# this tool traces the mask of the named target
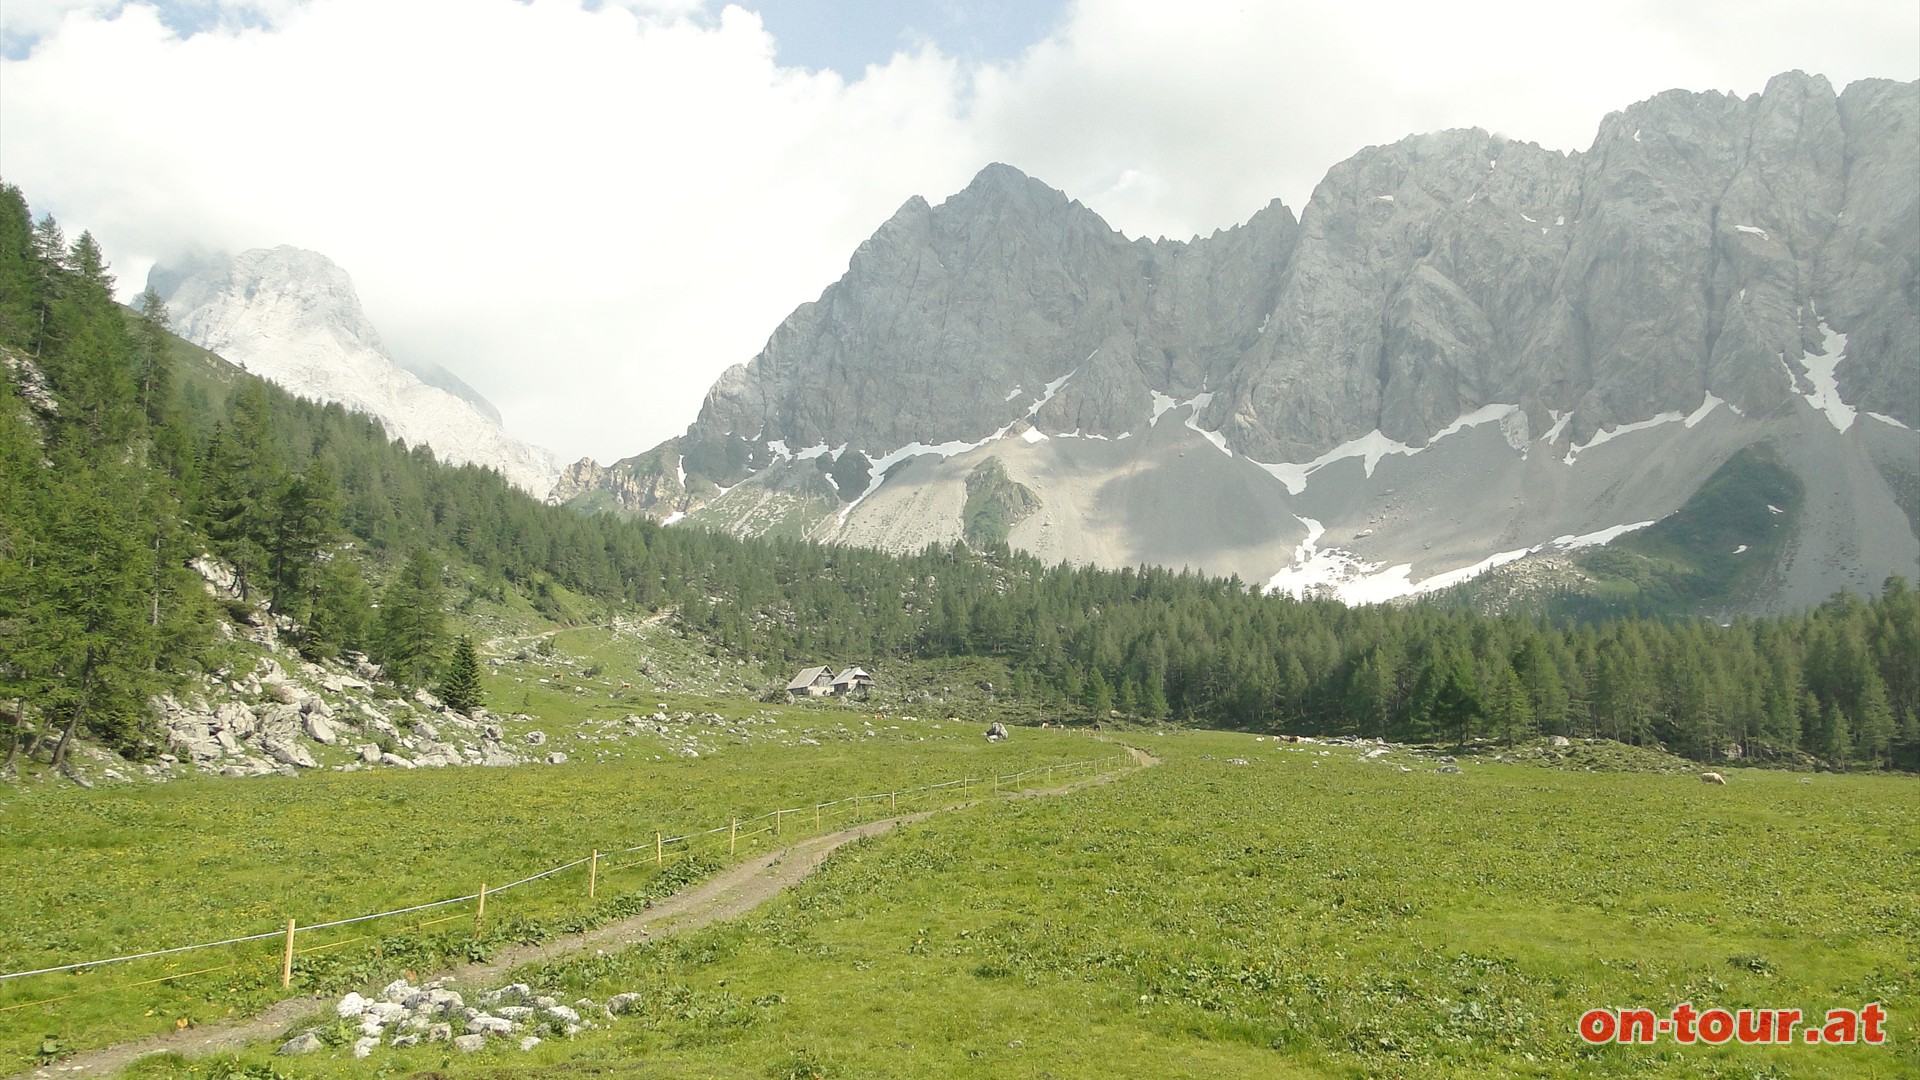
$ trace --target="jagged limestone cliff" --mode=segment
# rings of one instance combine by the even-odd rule
[[[1837,94],[1824,78],[1789,72],[1750,98],[1671,91],[1606,117],[1590,150],[1568,155],[1472,130],[1434,133],[1364,150],[1329,172],[1298,219],[1276,203],[1239,227],[1187,242],[1127,240],[1079,203],[1001,164],[937,207],[913,198],[853,254],[846,276],[782,323],[759,356],[721,376],[675,453],[675,499],[621,506],[756,532],[777,521],[814,537],[908,547],[961,535],[966,476],[989,447],[1045,507],[1009,537],[1039,554],[1112,563],[1159,561],[1367,599],[1672,513],[1738,448],[1766,440],[1816,487],[1761,604],[1796,603],[1920,568],[1909,497],[1920,417],[1920,214],[1910,168],[1920,156],[1920,85],[1868,79]],[[665,476],[659,460],[612,466],[601,491]],[[777,479],[830,461],[827,490]]]

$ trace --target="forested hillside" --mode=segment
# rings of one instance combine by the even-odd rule
[[[0,473],[0,725],[10,766],[23,753],[58,762],[81,734],[135,757],[160,752],[147,696],[222,663],[223,624],[254,612],[215,604],[188,563],[212,553],[307,655],[365,650],[408,683],[432,680],[446,650],[448,611],[471,595],[519,593],[554,620],[602,617],[633,608],[674,610],[688,630],[774,674],[802,663],[983,656],[1008,674],[1000,690],[1077,720],[1123,714],[1241,729],[1453,740],[1589,734],[1666,747],[1704,760],[1813,754],[1836,766],[1920,768],[1920,597],[1896,578],[1871,602],[1843,596],[1797,617],[1730,624],[1628,620],[1562,625],[1423,607],[1359,608],[1265,596],[1240,581],[1151,568],[1114,571],[1046,565],[983,537],[977,551],[958,544],[906,556],[789,541],[753,541],[541,505],[485,469],[441,465],[425,447],[406,448],[365,417],[294,398],[171,337],[154,296],[133,315],[115,303],[107,260],[87,234],[69,243],[50,217],[35,223],[18,189],[0,191]]]

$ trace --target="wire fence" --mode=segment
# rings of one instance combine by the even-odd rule
[[[664,867],[668,859],[692,856],[697,842],[725,834],[725,856],[735,857],[742,843],[755,843],[762,835],[798,840],[858,821],[865,811],[886,802],[886,817],[897,812],[901,800],[933,796],[962,789],[976,796],[984,785],[995,794],[1030,778],[1086,769],[1089,778],[1100,774],[1102,765],[1133,759],[1123,754],[1032,768],[1009,774],[964,778],[899,790],[859,795],[798,807],[772,810],[753,817],[731,819],[726,825],[670,836],[657,830],[651,841],[606,851],[595,850],[588,855],[497,886],[482,883],[476,892],[389,910],[302,926],[290,917],[285,927],[230,938],[1,974],[0,986],[11,980],[69,972],[87,972],[101,967],[276,939],[283,940],[281,987],[291,986],[295,958],[341,947],[381,936],[374,934],[297,948],[297,935],[470,903],[478,905],[472,917],[462,912],[400,928],[404,932],[471,917],[478,933],[490,897],[588,865],[587,899],[594,899],[600,875],[643,866]],[[231,969],[242,965],[242,961],[0,1006],[0,1014],[24,1008]],[[616,856],[647,855],[623,863],[611,864]]]

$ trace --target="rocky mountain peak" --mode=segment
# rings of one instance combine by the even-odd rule
[[[694,516],[719,497],[712,520],[749,532],[816,498],[827,505],[808,535],[913,546],[942,534],[910,522],[953,477],[930,463],[1019,444],[1053,463],[1014,477],[1047,500],[1070,490],[1071,511],[1036,514],[1012,539],[1063,555],[1255,568],[1291,518],[1258,490],[1263,475],[1311,502],[1307,476],[1357,458],[1342,490],[1358,490],[1384,455],[1414,455],[1480,428],[1476,476],[1513,476],[1499,507],[1535,505],[1502,536],[1509,549],[1597,531],[1670,512],[1746,439],[1805,439],[1806,460],[1851,461],[1873,477],[1842,499],[1857,522],[1822,533],[1829,568],[1795,577],[1808,592],[1835,587],[1838,569],[1871,547],[1876,571],[1909,566],[1916,543],[1913,457],[1886,456],[1920,424],[1920,217],[1911,167],[1920,157],[1920,84],[1867,80],[1836,94],[1824,77],[1789,71],[1752,97],[1672,90],[1608,115],[1586,152],[1562,153],[1473,128],[1428,133],[1365,149],[1331,169],[1298,217],[1276,202],[1240,226],[1188,241],[1127,240],[1092,211],[1007,164],[990,165],[943,203],[910,200],[855,253],[846,276],[787,318],[756,357],[722,376],[674,454],[672,482],[621,485],[653,494],[628,508]],[[1671,427],[1698,442],[1623,497],[1594,448],[1626,435]],[[1098,460],[1131,462],[1093,495],[1062,478]],[[1232,476],[1208,477],[1167,429],[1209,442]],[[1179,499],[1202,489],[1244,502],[1244,514],[1199,516]],[[1210,535],[1176,540],[1149,504],[1215,523]],[[1422,498],[1456,506],[1473,485],[1434,472]],[[1312,529],[1370,510],[1334,501],[1297,518]],[[622,472],[667,475],[659,454],[614,465],[600,487]],[[1495,555],[1483,538],[1464,541],[1454,557]],[[1246,536],[1237,556],[1222,554],[1226,534]],[[1145,477],[1180,478],[1177,491],[1156,489]]]
[[[550,452],[512,438],[501,428],[495,408],[449,373],[431,367],[425,377],[395,363],[366,314],[348,273],[323,254],[288,246],[244,251],[232,256],[202,255],[175,265],[155,266],[147,283],[165,299],[176,332],[298,395],[341,404],[377,417],[393,436],[431,447],[445,460],[491,466],[528,492],[545,498],[560,471]]]

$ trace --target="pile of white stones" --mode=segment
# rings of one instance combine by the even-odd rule
[[[372,1000],[352,992],[339,1000],[334,1011],[341,1020],[359,1019],[360,1037],[351,1045],[354,1058],[366,1058],[384,1042],[397,1049],[433,1042],[449,1042],[462,1053],[482,1050],[491,1038],[512,1039],[517,1036],[520,1050],[530,1050],[542,1041],[541,1035],[571,1036],[596,1025],[582,1014],[600,1014],[611,1017],[633,1010],[641,995],[621,994],[609,999],[604,1006],[584,997],[568,1007],[550,996],[535,994],[526,984],[511,984],[479,995],[473,1007],[441,980],[417,988],[402,978],[388,985]],[[280,1047],[281,1055],[302,1055],[327,1048],[319,1027],[303,1032]]]

